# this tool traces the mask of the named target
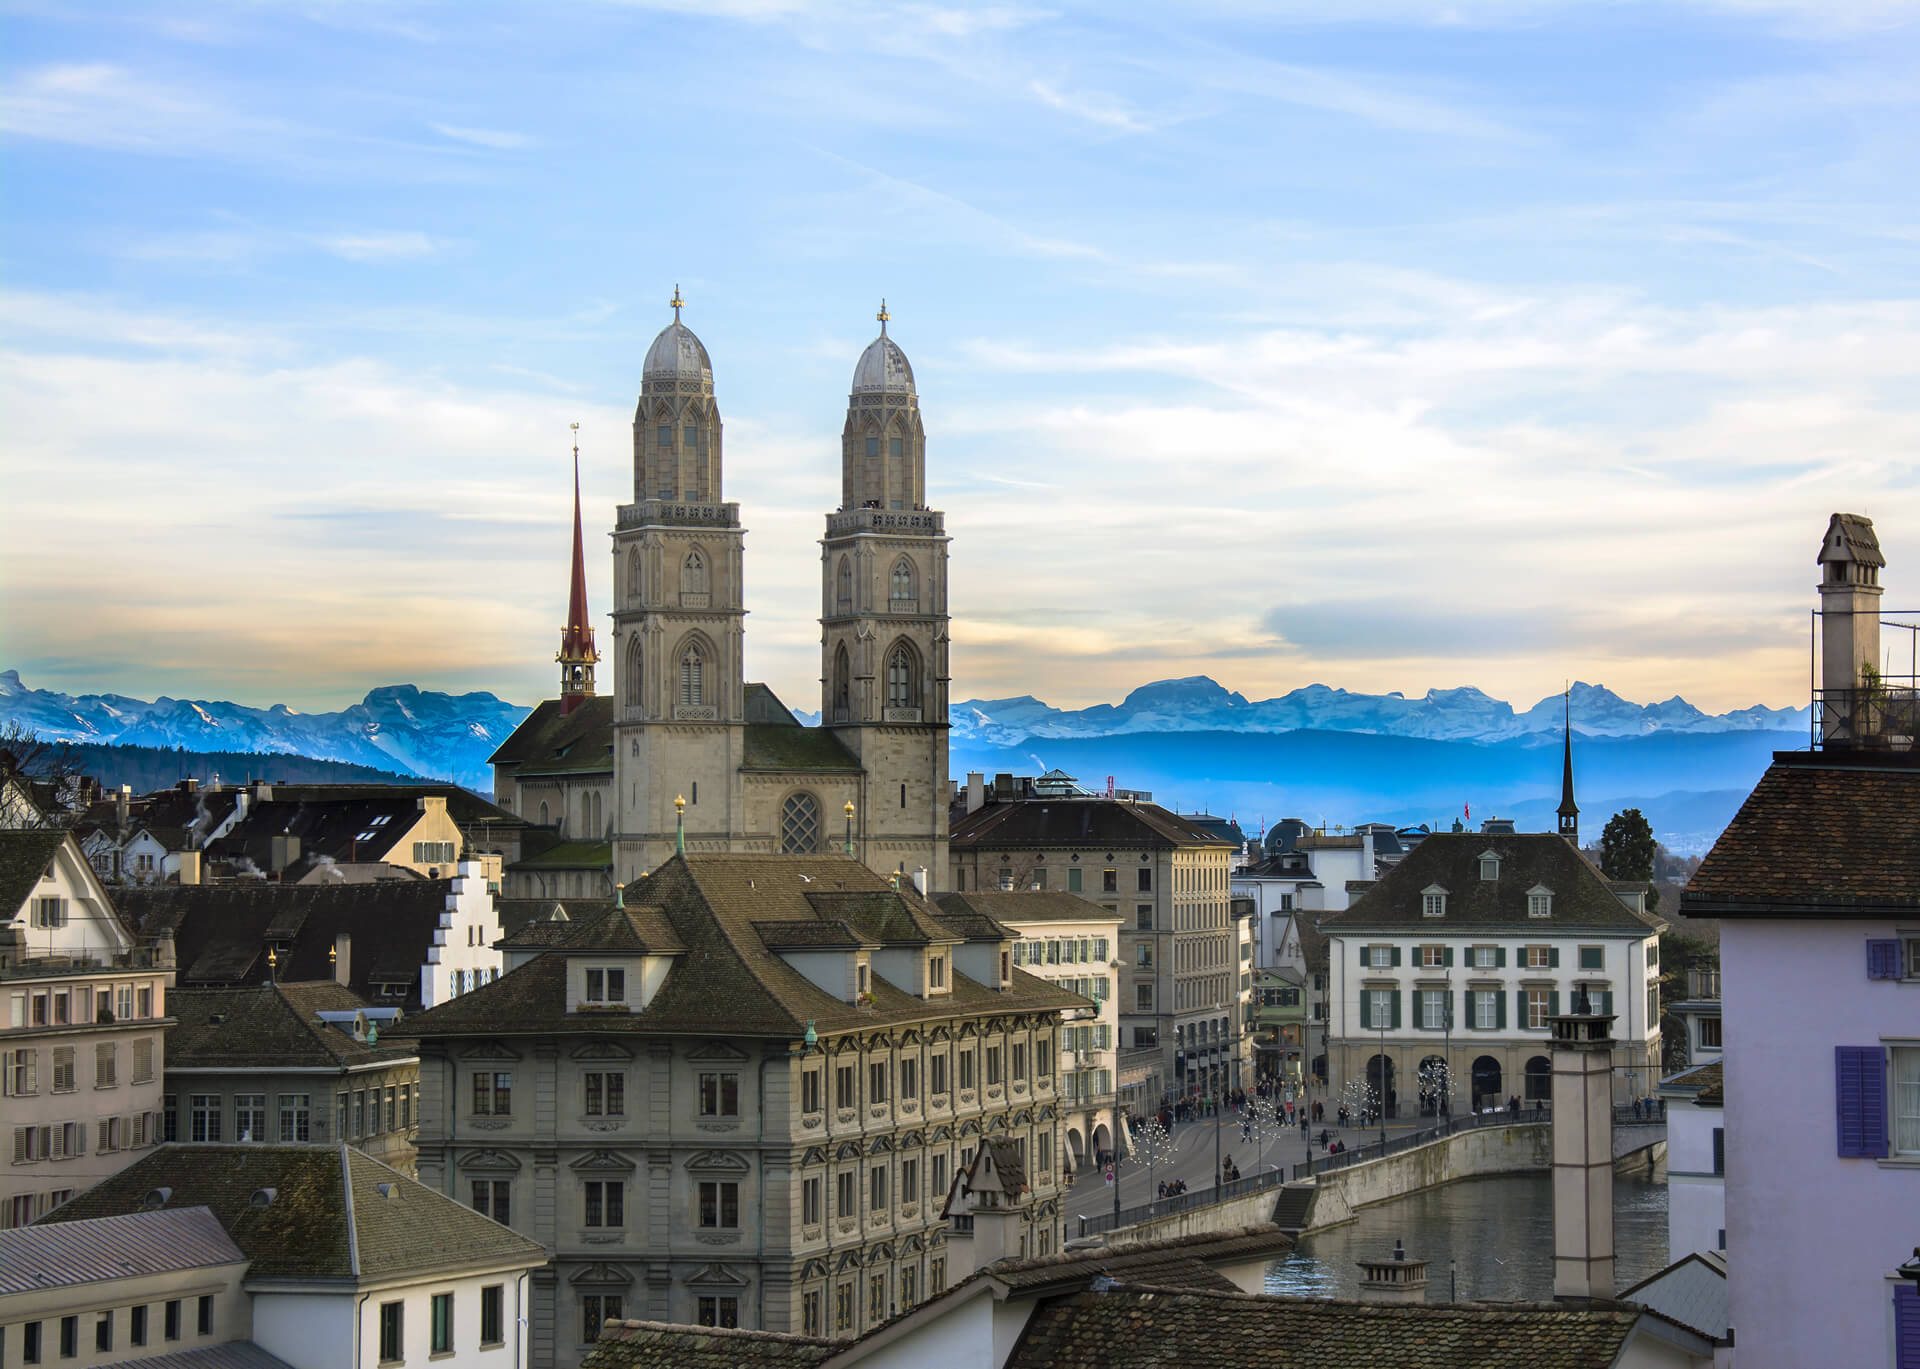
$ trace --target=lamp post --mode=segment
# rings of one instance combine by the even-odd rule
[[[1442,1100],[1445,1116],[1443,1125],[1450,1128],[1452,1119],[1451,1104],[1451,1033],[1454,1015],[1454,998],[1451,985],[1450,971],[1445,977],[1445,995],[1443,1017],[1445,1040],[1443,1060],[1443,1087]]]
[[[1380,1027],[1379,1068],[1379,1087],[1376,1100],[1380,1124],[1380,1141],[1384,1155],[1387,1142],[1385,1120],[1387,1101],[1390,1092],[1389,1083],[1389,1071],[1390,1065],[1385,1054],[1385,1037],[1386,1025],[1383,1019]]]
[[[844,806],[844,813],[846,822],[845,853],[851,857],[853,850],[851,831],[851,825],[855,812],[855,805],[849,799]]]

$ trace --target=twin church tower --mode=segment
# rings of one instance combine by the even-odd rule
[[[744,533],[738,503],[726,501],[723,482],[723,428],[708,351],[679,317],[683,303],[676,288],[673,319],[648,348],[633,425],[634,503],[620,505],[613,533],[612,698],[594,698],[594,666],[599,660],[585,606],[577,479],[573,586],[561,650],[561,713],[608,719],[613,763],[606,815],[585,837],[608,840],[613,877],[624,885],[678,850],[800,853],[844,848],[881,873],[929,872],[930,888],[943,883],[947,865],[948,557],[943,515],[926,507],[925,436],[911,365],[886,330],[888,315],[855,367],[843,433],[840,507],[827,514],[822,558],[820,726],[803,728],[766,686],[744,680]]]

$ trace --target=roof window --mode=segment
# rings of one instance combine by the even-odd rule
[[[1484,881],[1496,881],[1499,877],[1500,858],[1497,852],[1488,849],[1479,856],[1480,872],[1480,878]]]
[[[1542,886],[1536,886],[1528,892],[1528,916],[1535,918],[1546,918],[1552,915],[1552,891]]]
[[[1432,885],[1422,891],[1422,912],[1424,917],[1444,917],[1446,912],[1447,891],[1442,886]]]

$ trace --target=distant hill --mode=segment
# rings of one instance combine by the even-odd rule
[[[262,778],[285,784],[426,783],[425,778],[344,762],[292,755],[237,752],[195,752],[166,748],[75,743],[71,749],[74,768],[112,790],[125,783],[138,795],[166,788],[187,777],[207,784],[217,777],[228,786]]]

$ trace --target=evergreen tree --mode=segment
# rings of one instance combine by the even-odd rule
[[[1602,869],[1610,880],[1649,882],[1653,879],[1656,843],[1650,824],[1638,808],[1630,808],[1615,814],[1607,822],[1600,841],[1600,861]]]

